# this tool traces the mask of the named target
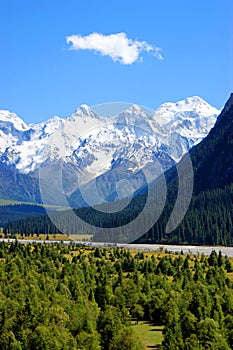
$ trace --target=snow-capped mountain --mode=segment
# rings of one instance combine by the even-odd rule
[[[114,117],[104,117],[88,106],[83,105],[72,115],[64,119],[57,117],[51,118],[46,122],[38,124],[26,124],[16,114],[5,111],[0,111],[0,160],[5,166],[9,166],[17,172],[34,177],[40,176],[40,169],[51,166],[58,171],[62,168],[64,193],[71,198],[74,205],[81,201],[80,193],[84,194],[90,203],[90,193],[91,195],[91,205],[107,200],[113,200],[124,197],[135,192],[148,181],[152,181],[162,172],[172,166],[176,162],[194,145],[200,142],[208,133],[215,123],[220,112],[199,97],[195,96],[175,103],[166,103],[162,105],[153,113],[149,116],[140,106],[134,105]],[[78,192],[77,200],[73,199]],[[55,197],[50,192],[50,198]]]

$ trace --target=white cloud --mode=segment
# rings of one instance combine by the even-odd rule
[[[73,50],[92,50],[106,56],[110,56],[114,61],[119,62],[126,65],[131,64],[139,60],[140,60],[140,53],[145,52],[149,53],[154,55],[157,59],[162,60],[163,58],[160,52],[162,50],[155,46],[150,45],[145,41],[134,41],[128,38],[124,32],[115,34],[105,35],[98,33],[93,33],[87,36],[75,35],[68,36],[66,40],[68,44],[71,44],[70,49]]]

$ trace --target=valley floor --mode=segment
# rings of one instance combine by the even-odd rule
[[[85,246],[94,247],[117,247],[121,248],[148,251],[162,251],[174,253],[195,254],[200,255],[202,254],[209,256],[214,249],[218,254],[221,250],[222,255],[226,255],[229,257],[233,258],[233,247],[219,246],[207,246],[183,245],[149,244],[130,244],[116,243],[96,242],[90,241],[91,235],[73,235],[67,236],[62,234],[52,235],[53,234],[47,235],[45,234],[38,236],[34,234],[34,235],[22,238],[19,234],[17,237],[18,242],[25,243],[48,243],[61,242],[65,244],[69,244],[72,242],[76,244],[80,244]],[[10,238],[0,238],[0,242],[2,241],[9,242],[7,241],[14,242],[14,239]]]

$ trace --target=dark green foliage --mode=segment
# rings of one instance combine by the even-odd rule
[[[0,227],[2,227],[8,223],[8,222],[16,220],[30,217],[40,215],[46,214],[46,211],[44,207],[37,205],[17,204],[19,205],[8,205],[0,206]]]
[[[173,206],[171,202],[164,210],[160,218],[155,224],[148,234],[137,240],[138,243],[148,242],[151,243],[169,243],[171,244],[178,243],[210,245],[233,245],[233,184],[223,189],[218,189],[205,192],[193,197],[188,211],[184,219],[175,231],[170,234],[165,234],[165,229],[168,218]],[[31,234],[47,233],[54,234],[59,232],[55,225],[51,221],[47,215],[32,217],[11,222],[5,226],[5,231],[13,234],[18,233],[28,236]],[[66,212],[60,212],[52,214],[59,216],[64,228],[63,232],[68,233],[73,233],[82,232],[81,227],[71,227],[66,217]],[[102,224],[106,219],[107,226],[112,227],[124,224],[124,217],[114,217],[110,220],[107,214],[102,213]],[[91,209],[86,208],[75,211],[78,216],[81,210],[83,214],[86,213],[86,221],[92,220],[92,224],[98,226],[99,216],[93,216]],[[99,239],[96,235],[95,239]]]
[[[116,350],[121,349],[142,350],[143,347],[135,334],[131,322],[139,319],[153,322],[157,325],[164,325],[164,338],[161,349],[193,350],[198,349],[231,349],[233,344],[233,286],[226,274],[230,259],[214,252],[209,257],[194,257],[187,255],[173,257],[169,254],[162,257],[154,255],[148,257],[140,252],[134,255],[127,250],[116,248],[85,249],[75,245],[50,244],[46,245],[41,244],[21,245],[17,241],[13,243],[0,243],[0,349],[33,350],[37,349],[70,350],[80,349],[101,350]]]
[[[216,124],[207,137],[198,145],[191,150],[190,155],[192,160],[195,176],[194,190],[195,194],[208,190],[219,188],[223,188],[233,183],[233,93],[231,95],[218,119]]]
[[[132,329],[133,328],[128,327],[123,329],[113,338],[113,339],[108,348],[110,350],[143,350],[144,348],[137,336],[134,333]]]

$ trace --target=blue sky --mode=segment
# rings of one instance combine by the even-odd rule
[[[130,102],[145,106],[155,110],[161,103],[179,100],[189,96],[198,95],[217,108],[221,108],[232,90],[233,80],[233,0],[227,0],[133,0],[89,1],[69,0],[65,1],[59,0],[0,0],[0,38],[1,44],[0,67],[0,109],[7,109],[16,113],[28,123],[43,121],[55,115],[64,117],[74,112],[83,103],[90,105],[113,102]],[[140,51],[136,60],[130,56],[125,55],[119,56],[115,53],[107,54],[112,51],[110,34],[124,33],[124,41]],[[79,44],[96,49],[71,50],[72,43],[67,43],[67,37],[79,34]],[[102,52],[97,48],[106,42],[106,46]],[[94,33],[98,33],[100,37],[93,37],[89,36]],[[158,46],[163,59],[158,57]],[[119,48],[114,46],[114,50],[119,53]]]

